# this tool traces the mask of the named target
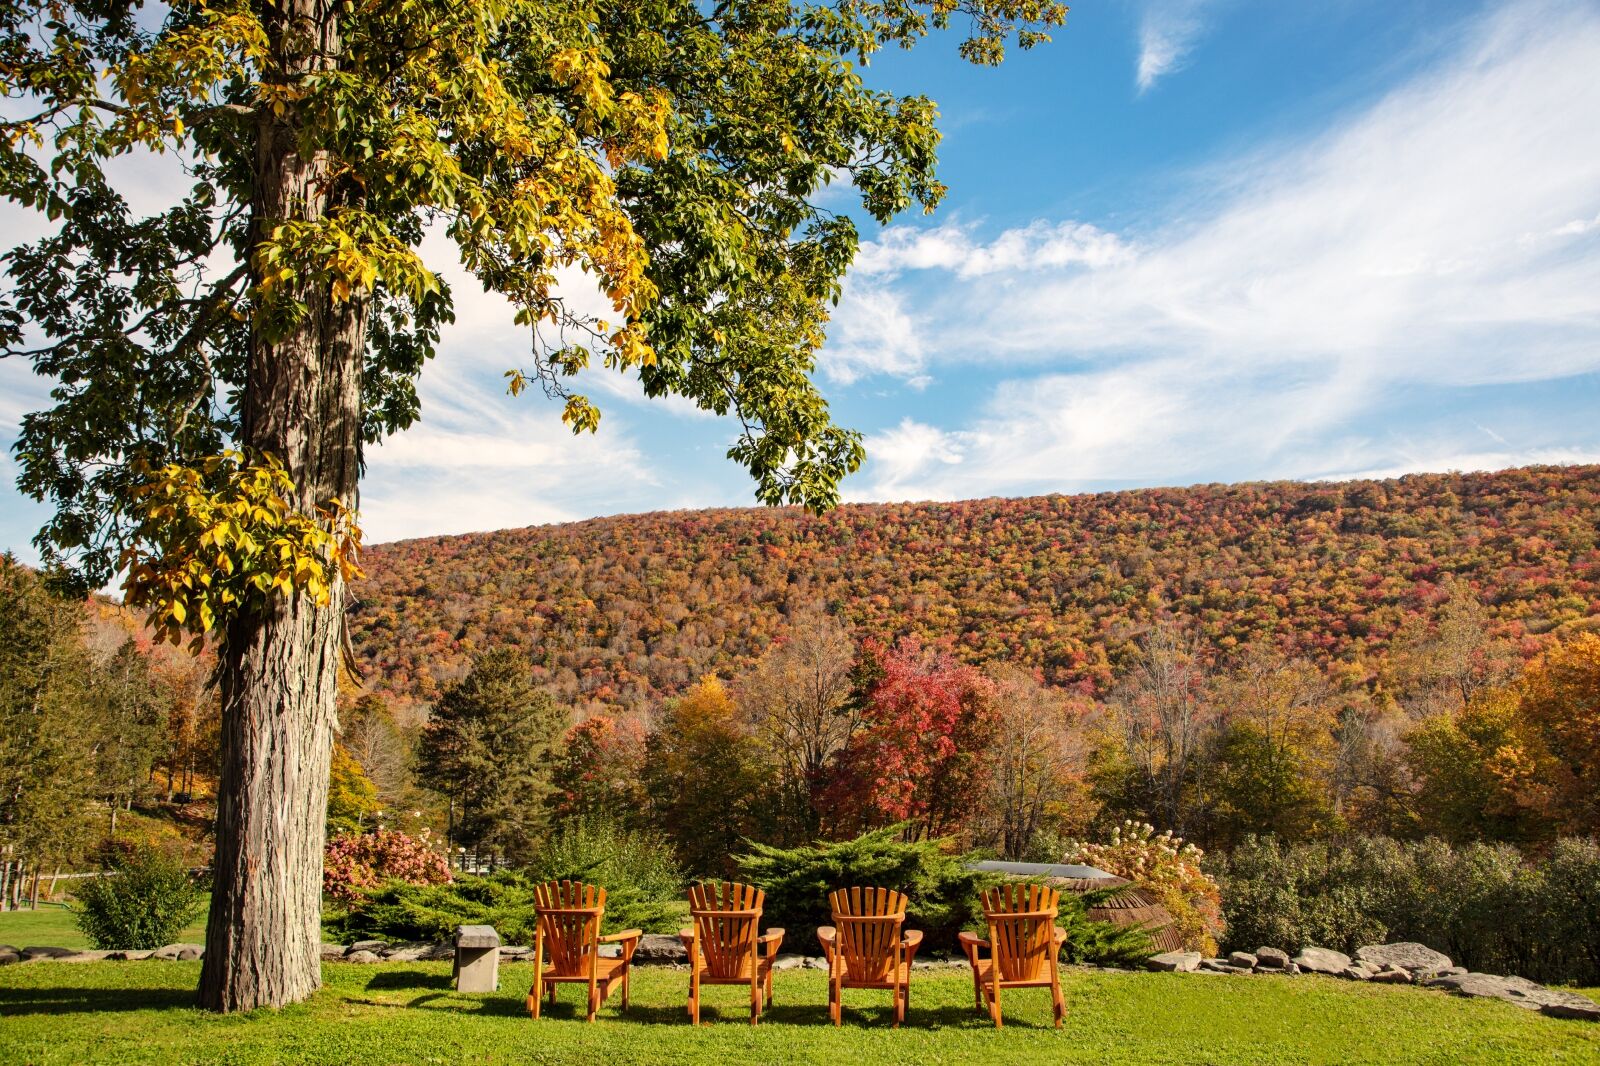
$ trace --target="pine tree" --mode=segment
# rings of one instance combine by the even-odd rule
[[[513,649],[494,649],[479,658],[466,678],[448,687],[434,707],[419,748],[419,768],[426,783],[452,798],[456,809],[454,841],[474,849],[489,849],[514,862],[528,859],[546,825],[546,799],[550,789],[551,754],[565,732],[567,712],[534,683],[529,662]]]

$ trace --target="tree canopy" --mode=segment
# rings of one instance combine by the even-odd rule
[[[106,582],[141,531],[131,499],[145,469],[194,465],[238,443],[251,333],[286,337],[315,313],[308,287],[364,316],[360,440],[369,446],[419,417],[415,380],[452,316],[451,294],[418,248],[427,232],[446,232],[477,281],[510,299],[533,334],[527,364],[507,370],[512,392],[534,383],[559,400],[574,430],[593,429],[600,413],[577,388],[591,363],[637,372],[648,395],[679,394],[742,425],[728,454],[751,471],[760,500],[826,507],[863,456],[859,435],[835,425],[808,374],[857,240],[856,223],[816,202],[825,183],[852,182],[866,214],[881,221],[913,205],[932,210],[945,190],[935,178],[935,104],[869,87],[860,70],[875,52],[966,21],[962,54],[981,65],[1000,62],[1008,42],[1031,48],[1067,11],[1051,0],[807,3],[762,1],[614,0],[592,4],[499,0],[465,5],[413,0],[335,7],[240,0],[180,0],[161,10],[130,0],[93,0],[67,5],[23,0],[0,11],[1,90],[12,101],[0,140],[0,194],[45,213],[56,230],[4,254],[7,285],[0,297],[0,352],[28,358],[56,384],[53,407],[26,417],[18,445],[21,489],[56,508],[37,544],[91,587]],[[321,160],[322,213],[306,218],[263,218],[263,121],[277,118],[301,157]],[[142,215],[116,181],[115,160],[146,151],[174,153],[191,183],[171,207]],[[596,286],[611,311],[594,312]]]

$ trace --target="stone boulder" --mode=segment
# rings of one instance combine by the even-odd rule
[[[1464,996],[1499,999],[1525,1009],[1539,1011],[1550,1016],[1600,1021],[1600,1004],[1577,993],[1547,988],[1530,980],[1515,976],[1501,976],[1470,972],[1436,977],[1426,981],[1428,987],[1445,989]]]
[[[645,934],[641,938],[632,961],[639,964],[668,963],[687,963],[687,952],[677,935],[653,934]]]
[[[1317,947],[1307,947],[1292,961],[1304,972],[1319,973],[1338,977],[1351,966],[1352,961],[1349,956],[1335,950]]]
[[[106,961],[115,952],[101,949],[87,949],[56,957],[55,961],[70,963],[81,963]]]
[[[1253,970],[1258,964],[1258,957],[1254,954],[1241,951],[1234,951],[1229,954],[1228,960],[1231,966]]]
[[[346,956],[362,951],[379,954],[390,946],[388,942],[380,940],[362,940],[354,943],[347,948]]]
[[[341,944],[324,942],[320,946],[320,956],[322,960],[327,961],[340,959],[346,954],[346,946]]]
[[[1452,969],[1453,963],[1449,956],[1416,942],[1399,942],[1379,945],[1365,945],[1358,948],[1355,955],[1357,961],[1372,963],[1380,969],[1386,966],[1394,966],[1413,974],[1436,974]]]
[[[1363,981],[1369,980],[1372,976],[1372,972],[1361,966],[1353,964],[1347,967],[1337,975],[1345,979]]]
[[[22,957],[16,950],[5,949],[0,951],[0,965],[4,965],[14,963],[21,961]]]
[[[402,945],[393,945],[381,953],[382,960],[392,962],[411,962],[421,960],[433,950],[433,945],[426,943],[410,943]]]
[[[1145,960],[1145,964],[1148,969],[1164,972],[1192,972],[1199,967],[1202,957],[1199,952],[1187,951],[1170,951],[1153,956]]]
[[[174,943],[166,945],[153,951],[151,957],[156,959],[171,960],[182,960],[186,961],[198,958],[203,951],[203,945],[197,944]]]
[[[1378,972],[1371,975],[1370,979],[1373,983],[1392,984],[1413,984],[1414,978],[1410,971],[1393,965],[1388,965]]]
[[[58,959],[75,954],[75,950],[49,946],[27,946],[19,954],[26,960],[41,959]]]
[[[781,953],[774,959],[772,968],[776,971],[783,970],[799,969],[805,966],[806,960],[804,956],[796,953]]]
[[[1268,946],[1258,947],[1255,953],[1257,966],[1264,969],[1286,969],[1290,963],[1290,956],[1284,951],[1278,948]]]
[[[345,955],[342,961],[350,963],[370,964],[380,962],[380,956],[374,951],[363,949],[351,951]]]
[[[150,959],[154,950],[140,949],[112,951],[107,957],[108,960],[117,961],[142,961]]]
[[[184,945],[179,951],[176,956],[176,961],[194,961],[202,959],[204,955],[204,948],[200,945]]]

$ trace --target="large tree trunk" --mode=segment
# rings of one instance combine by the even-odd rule
[[[320,608],[305,596],[276,600],[268,612],[238,619],[227,631],[220,667],[222,722],[214,884],[199,994],[202,1007],[229,1012],[302,1001],[320,986],[320,909],[325,815],[346,590],[335,574],[328,605]],[[242,444],[278,457],[295,483],[295,507],[308,514],[335,497],[354,507],[357,490],[364,304],[333,304],[325,286],[304,286],[296,294],[308,311],[287,333],[253,329],[242,409]],[[292,111],[279,118],[267,113],[259,120],[253,219],[258,240],[278,221],[322,219],[338,199],[324,155],[301,156]],[[278,62],[287,81],[337,63],[339,44],[334,8],[324,0],[283,0],[265,9]]]

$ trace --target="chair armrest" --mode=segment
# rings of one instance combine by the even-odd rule
[[[770,958],[775,956],[786,932],[783,928],[769,928],[766,933],[759,937],[757,943],[765,949],[763,953],[766,957]]]
[[[837,931],[835,927],[823,926],[817,929],[816,934],[825,956],[830,960],[833,956],[837,947]]]
[[[923,932],[919,930],[906,930],[900,944],[906,953],[905,958],[908,963],[912,961],[924,938]]]
[[[641,929],[635,928],[612,934],[599,937],[599,943],[622,943],[621,957],[624,963],[631,962],[631,958],[638,946],[639,941],[643,934]]]
[[[1064,944],[1067,938],[1067,934],[1063,928],[1059,926],[1053,927],[1053,940],[1056,946],[1058,947]]]
[[[991,948],[990,941],[967,932],[960,932],[958,936],[958,943],[971,962],[976,962],[978,949],[982,948],[986,949]]]

